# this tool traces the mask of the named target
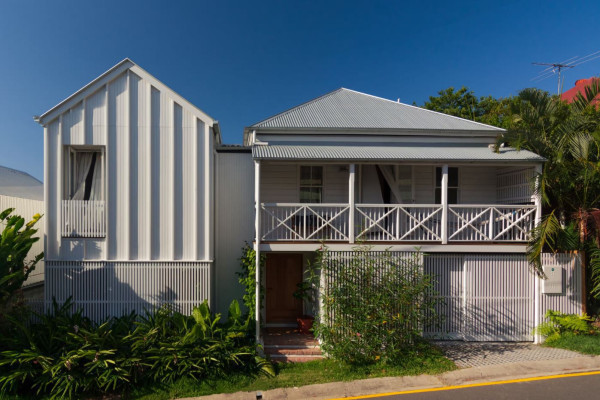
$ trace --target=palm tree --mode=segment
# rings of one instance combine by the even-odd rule
[[[509,142],[513,147],[528,149],[547,158],[542,175],[536,178],[535,190],[541,194],[545,216],[533,232],[528,248],[528,259],[541,276],[541,251],[579,251],[591,274],[592,282],[591,295],[600,299],[600,112],[591,102],[600,92],[600,86],[597,80],[592,87],[587,88],[585,95],[580,95],[570,106],[558,98],[538,89],[526,89],[518,94],[518,101],[514,103],[511,127],[498,142]]]

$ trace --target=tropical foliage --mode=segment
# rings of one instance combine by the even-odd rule
[[[34,227],[41,217],[41,215],[37,214],[33,216],[32,220],[26,223],[24,218],[17,215],[13,215],[14,208],[10,208],[0,212],[0,227],[3,226],[0,238],[0,306],[4,307],[8,301],[16,291],[20,289],[22,285],[34,269],[36,265],[43,257],[43,253],[36,255],[26,262],[26,258],[32,246],[40,238],[32,237],[38,231]]]
[[[256,308],[256,251],[247,243],[242,249],[242,255],[240,258],[241,271],[236,273],[238,276],[238,281],[244,288],[243,302],[247,309],[247,313],[253,316]],[[266,258],[265,254],[261,254],[261,270],[264,270]],[[262,285],[260,289],[261,297],[264,297],[264,288]]]
[[[352,253],[331,254],[326,247],[319,251],[315,265],[322,272],[321,303],[321,311],[314,330],[322,340],[322,347],[325,352],[334,358],[356,365],[363,365],[378,362],[394,364],[401,363],[403,358],[420,342],[423,328],[437,322],[436,311],[436,298],[433,292],[433,281],[431,276],[424,273],[421,253],[415,252],[405,257],[399,257],[388,251],[374,253],[368,246],[359,246]]]
[[[235,300],[230,306],[228,319],[223,322],[220,314],[211,313],[206,302],[194,308],[190,317],[164,307],[142,317],[132,314],[97,324],[82,315],[80,311],[73,312],[73,303],[55,304],[51,313],[44,315],[35,315],[37,322],[30,322],[31,315],[12,315],[3,329],[0,347],[0,394],[29,393],[47,394],[54,398],[72,398],[117,391],[122,392],[145,384],[170,382],[181,377],[203,381],[208,381],[235,373],[251,376],[258,374],[274,375],[271,364],[258,356],[254,340],[242,315],[238,304]]]
[[[591,296],[600,297],[600,111],[593,101],[600,92],[599,82],[594,83],[570,105],[540,89],[525,89],[515,96],[504,99],[491,100],[487,98],[477,98],[467,89],[455,92],[451,89],[440,92],[440,96],[431,98],[425,107],[453,115],[457,115],[506,128],[507,133],[498,138],[498,144],[504,143],[516,148],[530,150],[546,158],[542,175],[538,177],[539,187],[532,183],[542,198],[544,219],[533,233],[528,249],[529,260],[542,275],[540,257],[543,251],[579,251],[587,267],[588,287]],[[459,111],[469,106],[471,111]]]

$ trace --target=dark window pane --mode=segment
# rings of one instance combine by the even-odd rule
[[[441,188],[435,188],[435,204],[441,204]]]
[[[311,178],[311,167],[309,166],[301,166],[300,169],[300,184],[308,184]]]
[[[442,175],[442,168],[440,167],[436,167],[436,186],[441,187]]]
[[[317,185],[322,185],[323,167],[318,166],[314,166],[313,168],[312,166],[312,184]]]
[[[458,189],[456,188],[449,188],[448,191],[448,203],[451,204],[458,204]]]
[[[454,167],[450,167],[448,170],[448,186],[451,187],[458,187],[458,168]]]

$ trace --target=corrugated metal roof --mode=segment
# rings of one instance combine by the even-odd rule
[[[357,144],[347,145],[253,145],[253,158],[267,160],[301,160],[322,161],[337,160],[360,161],[391,161],[395,160],[412,161],[463,161],[502,162],[506,161],[533,162],[540,162],[546,160],[542,157],[527,150],[518,151],[512,148],[503,148],[497,153],[486,146],[446,146],[382,144],[374,145]]]
[[[503,129],[397,102],[343,88],[334,91],[250,126],[249,129],[268,128],[310,128],[387,129],[410,130],[452,130],[497,133],[504,131]]]
[[[0,166],[0,195],[37,200],[43,200],[43,183],[27,173],[9,168]]]

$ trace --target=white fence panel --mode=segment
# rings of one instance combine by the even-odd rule
[[[111,316],[119,316],[134,311],[141,313],[163,304],[170,304],[174,310],[189,314],[194,306],[211,299],[210,284],[211,262],[117,262],[47,261],[45,297],[47,307],[54,299],[61,304],[71,297],[75,308],[81,308],[86,316],[99,321]]]
[[[96,201],[76,200],[63,200],[61,213],[62,223],[62,237],[100,238],[106,236],[106,229],[105,202],[101,200]]]
[[[434,326],[426,327],[424,332],[427,337],[443,340],[451,340],[462,339],[463,323],[464,318],[463,313],[463,289],[464,275],[463,271],[464,261],[464,255],[448,254],[429,254],[424,257],[424,263],[425,273],[432,275],[435,283],[434,288],[439,301],[435,311],[441,316],[438,326]]]
[[[535,275],[528,264],[524,255],[465,255],[465,288],[464,313],[465,317],[463,332],[465,340],[478,341],[533,341],[532,331],[534,326],[535,284]]]

